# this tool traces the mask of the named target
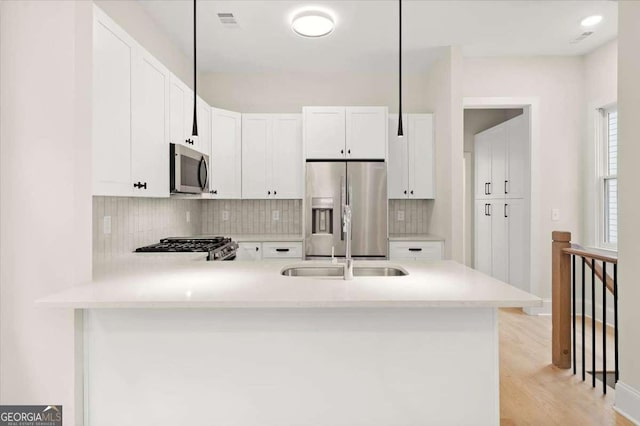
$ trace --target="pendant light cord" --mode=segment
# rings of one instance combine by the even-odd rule
[[[196,17],[196,0],[193,0],[193,35],[194,63],[193,67],[194,77],[194,94],[193,115],[192,136],[198,136],[197,115],[197,56]]]
[[[404,136],[403,128],[402,115],[402,0],[399,0],[399,100],[398,127],[397,136],[401,137]]]

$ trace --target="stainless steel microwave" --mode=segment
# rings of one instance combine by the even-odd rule
[[[187,147],[181,145],[170,143],[170,189],[171,193],[186,193],[190,194],[207,193],[209,185],[209,156]]]

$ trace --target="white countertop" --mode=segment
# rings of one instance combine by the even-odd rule
[[[389,234],[389,241],[444,241],[444,238],[433,234]]]
[[[331,263],[324,261],[294,262],[283,260],[252,262],[248,261],[206,262],[202,254],[134,254],[95,268],[93,281],[79,285],[37,300],[36,304],[41,307],[88,309],[93,308],[326,308],[353,307],[376,308],[411,307],[514,307],[541,306],[541,299],[453,261],[369,261],[355,262],[355,266],[364,265],[398,266],[405,269],[410,275],[397,277],[356,277],[350,281],[334,278],[289,277],[280,275],[282,268],[289,265],[326,265]]]

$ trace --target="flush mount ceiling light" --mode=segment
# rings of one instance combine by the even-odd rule
[[[329,13],[318,10],[306,10],[296,14],[291,21],[291,26],[293,31],[300,36],[312,38],[322,37],[330,34],[333,30],[335,26],[333,17]]]
[[[593,15],[583,19],[580,23],[582,27],[592,27],[598,24],[602,21],[603,17],[600,15]]]

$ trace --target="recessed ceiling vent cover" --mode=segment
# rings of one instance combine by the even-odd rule
[[[234,13],[225,12],[227,13],[217,13],[220,22],[223,26],[223,27],[231,29],[240,27],[239,26],[237,20],[233,14]]]
[[[593,31],[586,31],[574,39],[569,43],[574,44],[575,44],[580,42],[594,33]]]

